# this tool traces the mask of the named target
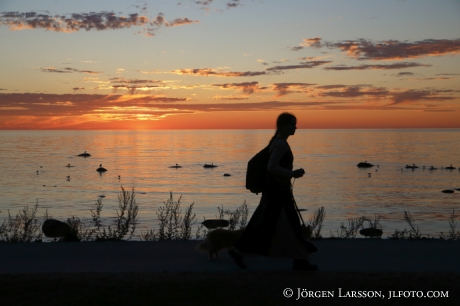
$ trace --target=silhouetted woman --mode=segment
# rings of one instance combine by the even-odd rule
[[[237,265],[244,269],[243,254],[255,254],[272,257],[289,257],[294,258],[293,265],[293,270],[316,270],[318,266],[311,264],[308,260],[309,253],[316,252],[317,248],[303,237],[300,221],[292,193],[291,178],[301,178],[305,172],[301,169],[293,170],[293,154],[287,142],[288,137],[295,134],[297,121],[295,116],[289,113],[283,113],[278,116],[276,132],[270,142],[270,157],[266,185],[259,204],[241,237],[229,251],[230,256],[234,259]]]

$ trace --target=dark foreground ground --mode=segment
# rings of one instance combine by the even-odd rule
[[[460,242],[432,240],[408,241],[353,239],[349,240],[323,240],[314,242],[320,251],[312,256],[312,261],[319,264],[321,270],[314,272],[298,272],[290,270],[291,261],[287,259],[247,258],[248,270],[238,269],[225,252],[220,252],[221,260],[208,261],[206,254],[197,253],[194,249],[197,241],[175,242],[48,243],[44,244],[0,244],[0,305],[321,305],[460,305]],[[358,298],[352,296],[376,296]],[[284,294],[293,296],[288,298]]]

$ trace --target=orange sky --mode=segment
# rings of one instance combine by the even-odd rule
[[[272,129],[278,113],[289,111],[298,116],[298,128],[460,128],[460,39],[458,35],[460,5],[458,1],[433,2],[420,0],[367,2],[357,0],[324,2],[307,0],[286,2],[278,1],[225,0],[201,1],[148,1],[144,4],[126,1],[80,1],[76,3],[58,0],[26,1],[1,1],[0,6],[0,68],[0,130],[23,129]]]

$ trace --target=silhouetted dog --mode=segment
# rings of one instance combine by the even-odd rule
[[[196,246],[197,251],[205,252],[209,252],[209,259],[213,260],[213,253],[217,259],[219,259],[218,252],[224,249],[228,249],[232,247],[244,230],[244,228],[236,230],[218,229],[209,232],[205,240]]]

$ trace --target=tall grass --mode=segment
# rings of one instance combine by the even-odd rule
[[[136,235],[139,208],[136,202],[134,188],[127,192],[122,186],[118,198],[118,207],[114,221],[107,225],[107,219],[102,219],[101,215],[103,207],[102,198],[97,199],[89,220],[82,220],[77,217],[68,218],[66,222],[70,227],[70,235],[52,240],[64,242],[73,241],[119,241],[124,239],[129,240],[135,238],[147,241],[174,240],[183,241],[192,239],[192,229],[196,222],[196,215],[193,211],[194,203],[187,205],[183,211],[181,207],[181,196],[176,202],[171,191],[168,199],[162,205],[158,207],[156,212],[159,224],[158,229],[148,229]],[[27,205],[13,217],[8,210],[8,216],[0,226],[0,242],[41,242],[43,238],[40,218],[37,217],[38,201],[31,209]],[[222,219],[228,219],[229,223],[227,229],[232,230],[245,227],[248,221],[249,211],[246,200],[241,206],[232,211],[221,206],[217,208],[218,213],[215,218]],[[348,219],[348,227],[343,221],[335,237],[331,230],[331,238],[355,238],[359,229],[363,227],[365,221],[369,222],[369,228],[382,229],[380,222],[380,216],[376,215],[373,221],[364,217]],[[421,239],[422,235],[419,228],[410,212],[404,211],[403,217],[410,229],[397,230],[387,238],[394,239]],[[314,214],[308,223],[312,231],[312,238],[322,238],[321,232],[326,214],[324,207],[320,207]],[[445,240],[460,240],[460,232],[457,228],[457,215],[453,209],[449,219],[449,230],[447,234],[441,233],[439,238]],[[204,239],[209,231],[200,224],[197,228],[194,239]],[[53,218],[45,211],[44,220]]]
[[[95,228],[91,233],[91,234],[95,235],[96,240],[101,241],[111,240],[118,241],[123,239],[128,234],[128,240],[133,237],[136,226],[138,220],[137,216],[138,212],[138,205],[136,204],[134,188],[130,192],[121,187],[121,191],[118,196],[119,209],[116,211],[117,215],[115,225],[110,225],[106,227],[102,226],[101,218],[100,214],[102,210],[102,200],[100,197],[96,203],[96,211],[91,211],[92,215],[92,221]]]
[[[149,241],[158,240],[187,240],[191,239],[191,229],[195,222],[196,215],[192,213],[194,202],[186,208],[184,216],[182,216],[181,203],[181,197],[175,202],[173,198],[172,192],[170,192],[170,197],[164,204],[164,206],[160,206],[156,211],[159,222],[159,228],[157,233],[155,230],[149,230],[145,233],[141,233],[141,239]]]
[[[248,207],[246,203],[246,201],[244,201],[244,203],[234,211],[228,210],[224,210],[222,205],[221,207],[217,207],[218,211],[218,216],[215,216],[219,219],[227,219],[228,217],[229,224],[228,229],[231,230],[235,230],[238,228],[236,227],[241,228],[246,226],[248,219]]]
[[[40,224],[36,217],[36,215],[38,208],[38,199],[36,203],[31,209],[27,205],[21,210],[17,213],[15,217],[12,217],[8,209],[8,217],[3,223],[0,227],[0,242],[30,242],[34,241],[39,242],[42,240],[42,233]]]
[[[308,224],[311,228],[312,234],[311,238],[315,239],[319,239],[322,238],[321,233],[322,228],[323,226],[323,222],[325,218],[326,214],[324,207],[325,206],[321,206],[314,214],[313,217],[309,220]]]

